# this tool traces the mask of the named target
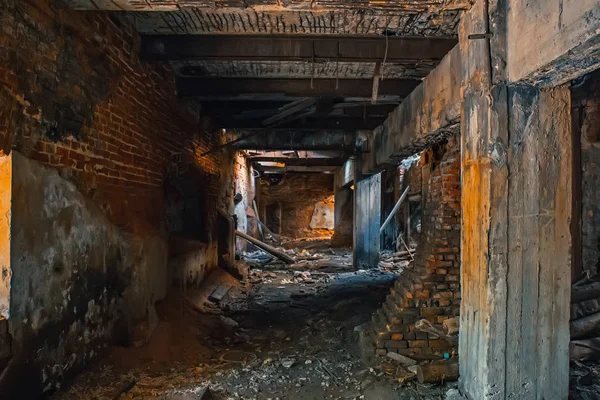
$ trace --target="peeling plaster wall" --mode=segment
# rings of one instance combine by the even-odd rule
[[[50,392],[61,387],[62,380],[74,374],[99,355],[110,340],[124,340],[114,336],[115,323],[120,319],[126,324],[132,321],[145,319],[153,310],[154,302],[166,296],[166,279],[167,245],[164,237],[149,235],[134,235],[126,233],[111,223],[94,203],[81,194],[74,185],[61,177],[56,170],[44,167],[14,151],[13,155],[12,270],[10,328],[15,345],[14,356],[17,360],[27,360],[39,381],[30,383]]]
[[[235,156],[234,163],[233,195],[242,194],[242,200],[234,205],[234,214],[237,219],[237,230],[251,235],[256,237],[257,224],[253,207],[253,203],[256,191],[254,175],[254,169],[249,161],[242,152],[237,152]],[[247,247],[247,241],[236,237],[236,249],[243,252]]]
[[[222,136],[176,99],[173,73],[168,67],[143,63],[138,58],[140,37],[120,14],[71,11],[60,1],[40,0],[5,0],[0,13],[0,154],[13,153],[11,248],[10,327],[14,362],[26,364],[16,376],[23,377],[21,389],[29,389],[37,395],[43,390],[53,391],[98,355],[109,342],[141,341],[151,333],[155,319],[154,303],[164,297],[169,280],[167,239],[168,225],[165,193],[187,200],[178,189],[181,178],[189,178],[199,189],[198,201],[192,205],[195,219],[180,215],[173,220],[195,223],[195,232],[210,244],[214,234],[218,205],[227,202],[224,165],[232,165],[220,153],[199,157],[207,150],[221,143]],[[200,263],[192,278],[197,282],[208,267]],[[189,262],[178,271],[189,276]],[[213,263],[209,250],[203,257]]]
[[[171,238],[169,257],[169,273],[173,275],[169,281],[174,281],[184,292],[187,288],[198,287],[209,273],[218,266],[218,261],[217,242],[205,243],[180,237]]]
[[[322,228],[322,224],[316,229],[311,228],[311,223],[316,208],[319,203],[324,204],[328,207],[333,215],[334,200],[333,185],[333,174],[287,174],[279,184],[269,185],[266,181],[261,181],[261,207],[265,207],[278,201],[281,206],[281,234],[290,237],[315,237],[333,235],[333,229]]]

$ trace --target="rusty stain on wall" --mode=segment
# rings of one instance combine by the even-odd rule
[[[0,156],[0,269],[0,317],[8,318],[9,314],[10,286],[11,275],[10,262],[10,247],[11,209],[12,187],[12,155],[7,156]]]

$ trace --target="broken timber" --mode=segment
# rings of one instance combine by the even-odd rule
[[[235,230],[235,234],[240,237],[255,245],[263,250],[289,264],[295,263],[294,259],[288,255],[269,245],[242,232]]]
[[[456,381],[459,376],[459,369],[458,360],[454,359],[449,360],[442,360],[433,362],[429,364],[419,365],[417,369],[417,378],[420,383],[439,383],[439,384],[450,381]]]
[[[407,196],[410,188],[410,186],[407,186],[405,190],[384,222],[380,228],[379,233],[381,234],[392,219],[399,209],[401,205]]]

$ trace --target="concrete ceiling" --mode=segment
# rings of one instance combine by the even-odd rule
[[[314,148],[323,135],[344,135],[338,132],[370,130],[381,124],[391,110],[408,95],[456,43],[457,27],[462,10],[470,8],[471,0],[148,0],[66,0],[73,8],[81,10],[102,10],[114,12],[129,20],[142,36],[141,57],[152,63],[170,63],[177,77],[179,94],[204,112],[211,114],[219,127],[236,129],[238,136],[268,129],[268,137],[293,130],[299,134],[287,139],[291,144],[309,143],[307,148]],[[335,148],[335,142],[327,139],[324,148]],[[313,136],[309,139],[300,138],[300,131]],[[247,145],[260,136],[239,143]]]

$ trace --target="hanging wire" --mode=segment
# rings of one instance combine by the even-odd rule
[[[337,45],[336,64],[336,90],[340,89],[339,88],[339,65],[340,47],[340,43],[338,40]]]
[[[381,66],[381,79],[383,82],[384,78],[385,64],[387,59],[389,44],[388,34],[386,30],[385,35],[385,51],[382,65]]]

